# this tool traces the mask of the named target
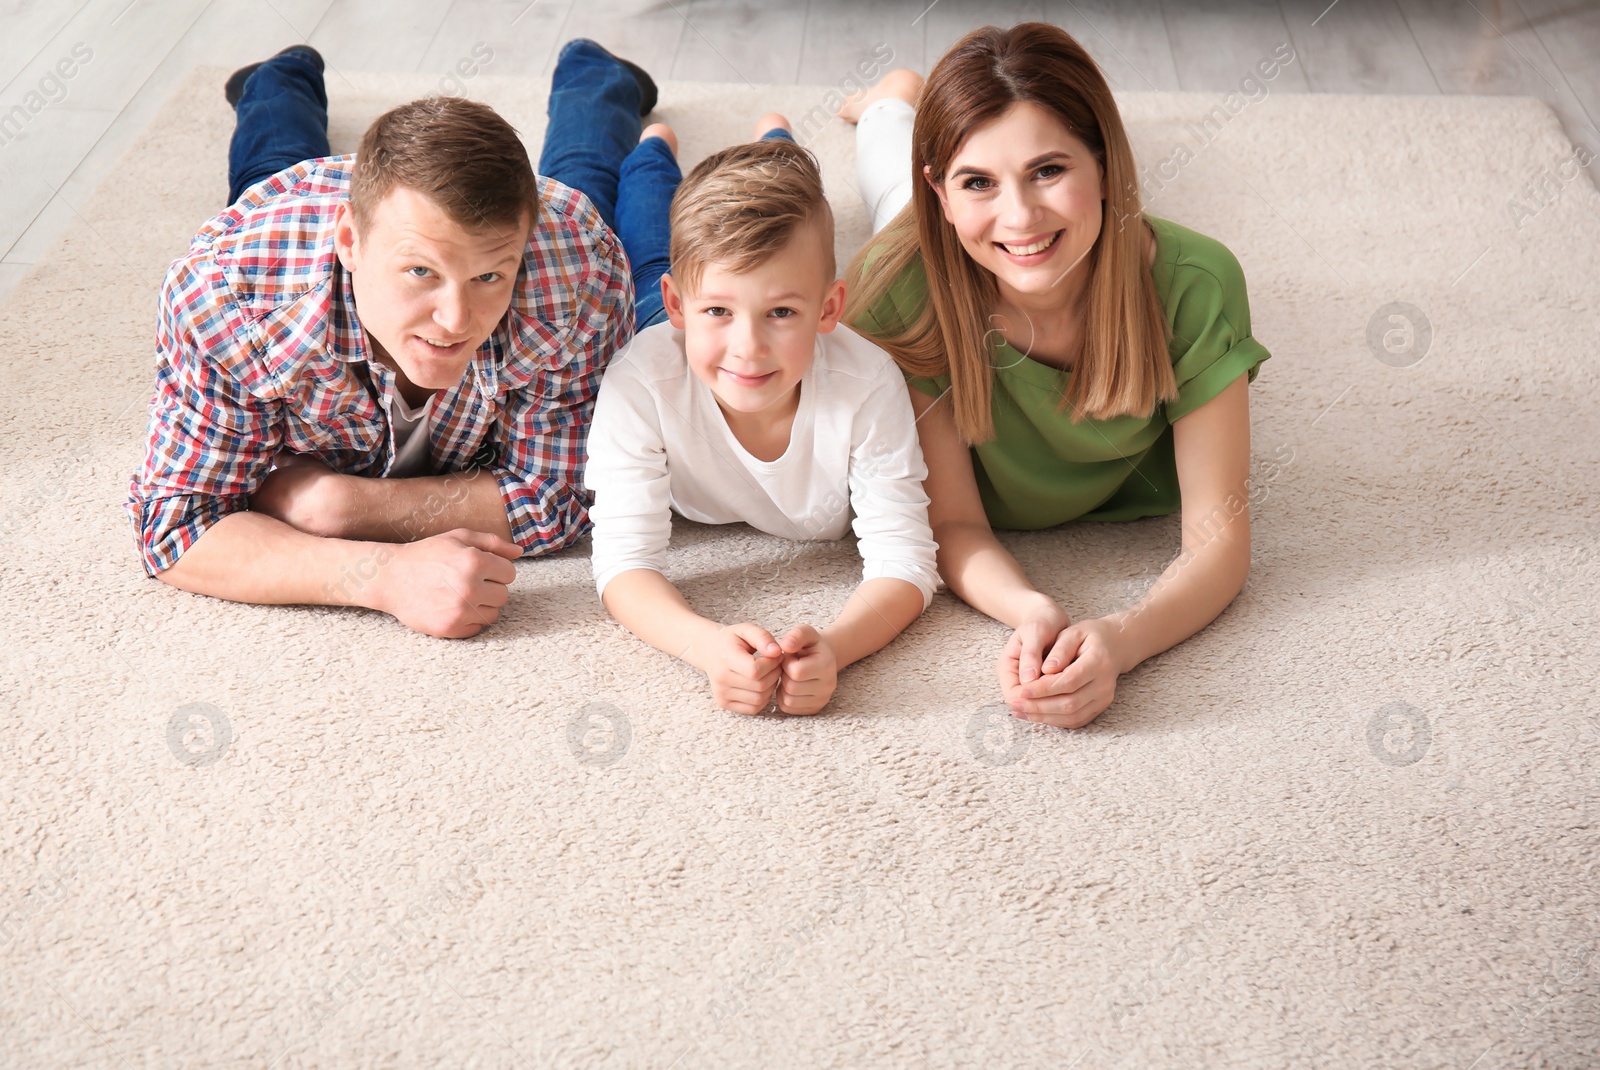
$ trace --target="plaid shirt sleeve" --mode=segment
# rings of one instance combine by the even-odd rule
[[[553,181],[543,180],[545,217],[534,240],[513,314],[521,310],[507,371],[512,387],[505,399],[506,440],[495,472],[514,538],[528,556],[546,553],[570,545],[589,530],[588,506],[593,502],[583,482],[587,435],[602,374],[613,355],[626,345],[634,331],[634,297],[628,262],[619,242],[584,195]]]
[[[152,577],[172,566],[207,529],[228,514],[248,509],[248,498],[265,477],[282,441],[279,401],[259,398],[249,389],[253,379],[240,314],[213,261],[190,256],[173,264],[162,288],[157,334],[157,376],[151,403],[146,457],[132,479],[128,504],[145,572]]]

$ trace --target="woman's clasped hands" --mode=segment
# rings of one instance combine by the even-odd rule
[[[1122,669],[1121,629],[1114,620],[1098,618],[1072,623],[1063,610],[1054,606],[1031,615],[1016,628],[997,661],[997,677],[1007,705],[1019,718],[1059,727],[1076,728],[1085,726],[1111,705]]]

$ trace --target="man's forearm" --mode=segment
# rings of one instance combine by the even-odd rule
[[[339,476],[342,504],[337,522],[339,537],[362,540],[411,542],[462,527],[512,539],[512,531],[496,477],[487,468],[444,475],[396,479]]]
[[[257,604],[299,604],[354,605],[378,608],[376,577],[395,551],[381,543],[328,538],[307,534],[261,513],[242,511],[229,514],[210,526],[160,578],[179,589],[224,599]]]

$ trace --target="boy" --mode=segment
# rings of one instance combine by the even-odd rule
[[[594,495],[593,571],[607,611],[638,637],[706,672],[717,706],[736,712],[817,713],[832,697],[840,669],[884,647],[925,609],[938,582],[923,480],[926,474],[904,379],[886,353],[838,322],[845,300],[833,253],[833,222],[814,159],[789,138],[771,137],[716,153],[693,170],[670,202],[670,272],[659,281],[666,322],[646,329],[612,362],[603,380],[588,442],[587,485]],[[863,579],[836,620],[822,629],[800,623],[779,639],[754,623],[721,624],[697,614],[663,574],[672,511],[701,523],[744,522],[769,533],[800,540],[841,538],[853,525],[864,561]]]

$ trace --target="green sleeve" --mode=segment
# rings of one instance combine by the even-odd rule
[[[1179,396],[1165,405],[1166,419],[1174,423],[1216,397],[1242,374],[1254,382],[1260,365],[1271,354],[1253,337],[1244,274],[1235,256],[1221,243],[1196,235],[1198,248],[1185,248],[1164,301],[1172,336],[1169,344]]]

